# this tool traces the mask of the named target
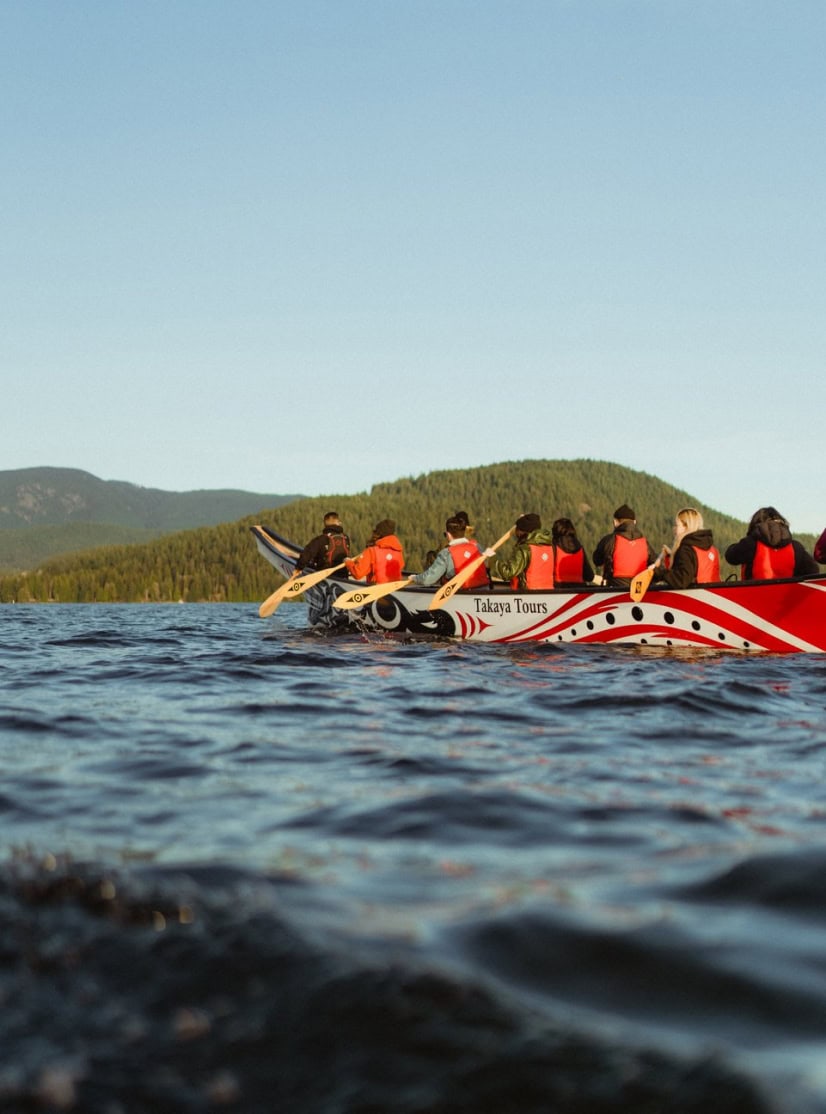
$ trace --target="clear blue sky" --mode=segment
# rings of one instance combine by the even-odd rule
[[[0,6],[0,173],[3,420],[0,467],[67,466],[168,491],[220,487],[345,495],[397,477],[527,458],[601,458],[653,473],[717,508],[747,519],[757,506],[773,502],[799,531],[826,526],[826,4],[818,0],[226,0],[5,0]]]

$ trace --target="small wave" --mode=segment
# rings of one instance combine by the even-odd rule
[[[4,936],[0,967],[4,1022],[0,1045],[0,1110],[51,1109],[106,1114],[116,1108],[136,1112],[186,1110],[201,1112],[224,1106],[254,1114],[286,1109],[316,1114],[388,1111],[400,1114],[634,1114],[647,1110],[691,1114],[769,1114],[773,1106],[756,1086],[709,1054],[672,1056],[582,1034],[497,996],[470,977],[450,974],[407,953],[368,955],[310,939],[276,912],[283,889],[237,872],[147,874],[143,881],[51,859],[44,867],[16,866],[0,875],[0,907],[13,930]]]
[[[811,850],[798,850],[793,853],[754,856],[738,863],[718,875],[675,891],[682,900],[701,902],[721,902],[727,905],[741,904],[758,906],[786,913],[797,913],[826,922],[826,852],[819,848]]]

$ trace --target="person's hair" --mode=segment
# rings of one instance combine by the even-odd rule
[[[569,535],[576,537],[576,531],[573,522],[568,518],[562,517],[555,520],[552,525],[552,539],[555,544],[564,536]]]
[[[461,519],[456,516],[447,519],[445,526],[445,531],[450,534],[455,538],[463,537],[465,530],[465,524]]]
[[[464,511],[457,511],[451,516],[453,520],[461,523],[464,528],[470,525],[469,515]]]
[[[339,524],[340,522],[338,513],[334,511],[329,511],[324,514],[323,521],[324,525]]]
[[[769,506],[758,509],[753,515],[749,524],[748,533],[750,533],[758,526],[763,523],[771,521],[776,521],[788,527],[788,522],[773,506]]]
[[[675,520],[685,527],[685,532],[676,542],[672,550],[672,559],[686,534],[692,533],[698,530],[703,529],[704,523],[703,517],[700,511],[692,507],[687,507],[679,510],[675,516]]]

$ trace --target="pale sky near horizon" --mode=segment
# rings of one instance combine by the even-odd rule
[[[398,477],[519,459],[600,458],[652,473],[717,509],[747,519],[759,505],[775,504],[799,532],[826,526],[825,418],[826,410],[826,154],[826,3],[749,0],[186,0],[6,0],[0,3],[2,226],[0,363],[6,403],[0,470],[51,464],[167,490],[230,488],[279,493],[352,494]]]

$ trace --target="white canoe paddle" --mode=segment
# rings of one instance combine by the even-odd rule
[[[351,609],[367,605],[407,586],[412,582],[412,576],[405,579],[362,587],[341,594],[333,602],[334,607],[340,609]]]
[[[328,569],[324,569],[317,572],[304,575],[296,573],[259,606],[259,616],[264,619],[273,613],[285,598],[295,598],[305,590],[322,581],[338,570],[345,568],[345,564],[341,563]]]

